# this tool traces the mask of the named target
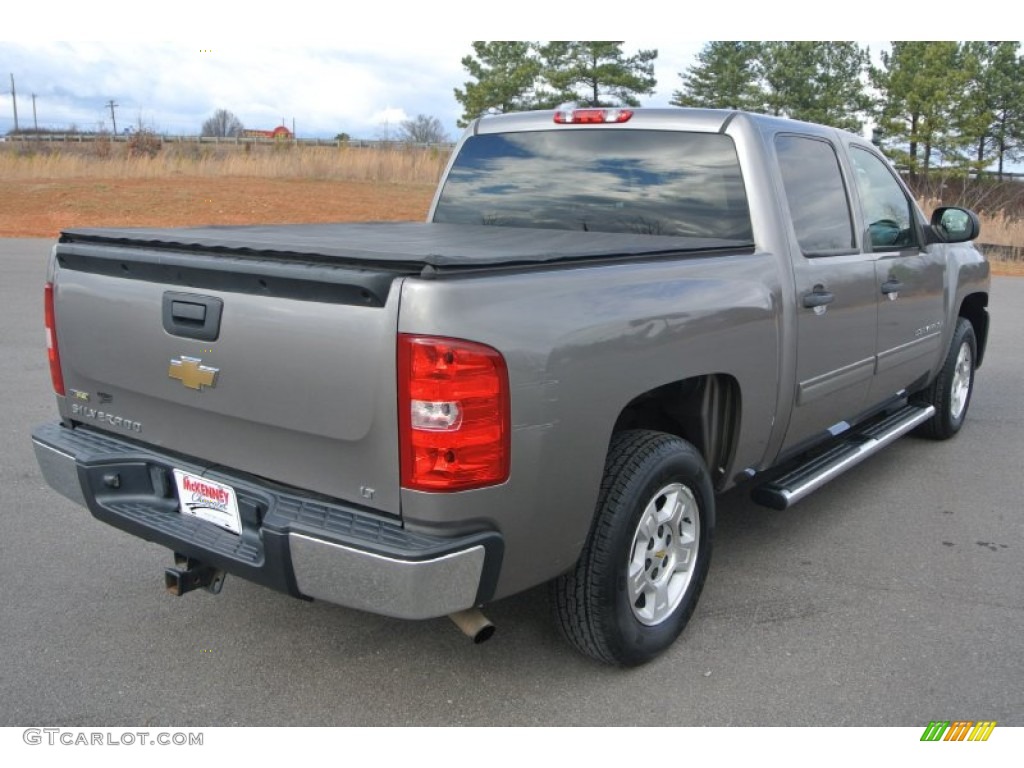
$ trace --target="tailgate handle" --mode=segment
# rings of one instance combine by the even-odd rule
[[[172,317],[176,320],[197,323],[201,325],[205,322],[206,308],[205,304],[197,304],[189,302],[176,301],[172,301]]]
[[[213,341],[218,339],[223,302],[220,298],[195,294],[166,291],[163,295],[162,308],[162,319],[164,330],[172,335],[206,341]]]

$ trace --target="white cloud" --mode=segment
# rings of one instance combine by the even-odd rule
[[[402,108],[389,108],[391,107],[375,112],[371,118],[371,122],[375,125],[380,126],[389,124],[395,126],[410,118]]]

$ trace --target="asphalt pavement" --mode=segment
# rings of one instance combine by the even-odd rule
[[[958,438],[942,444],[908,436],[786,512],[761,509],[739,491],[720,498],[715,553],[704,595],[682,639],[658,660],[634,671],[608,668],[575,654],[559,637],[543,587],[494,604],[486,612],[498,628],[491,641],[475,647],[445,619],[408,623],[297,599],[230,577],[219,597],[201,591],[176,599],[163,591],[163,569],[171,563],[170,552],[102,524],[46,486],[38,471],[29,435],[32,426],[57,417],[46,362],[41,297],[49,240],[0,240],[0,673],[0,726],[461,725],[927,725],[930,720],[992,720],[1024,727],[1024,547],[1022,423],[1024,419],[1024,278],[996,278],[990,304],[993,330],[966,424]]]

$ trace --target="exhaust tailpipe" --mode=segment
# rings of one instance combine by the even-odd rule
[[[495,633],[495,627],[482,613],[479,609],[472,608],[449,614],[448,616],[464,634],[472,639],[475,644],[483,643]]]

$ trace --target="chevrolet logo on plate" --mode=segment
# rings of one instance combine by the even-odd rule
[[[219,369],[202,365],[201,359],[184,356],[181,356],[177,359],[171,359],[168,371],[168,376],[173,379],[181,381],[184,386],[196,390],[200,390],[204,387],[215,387]]]

